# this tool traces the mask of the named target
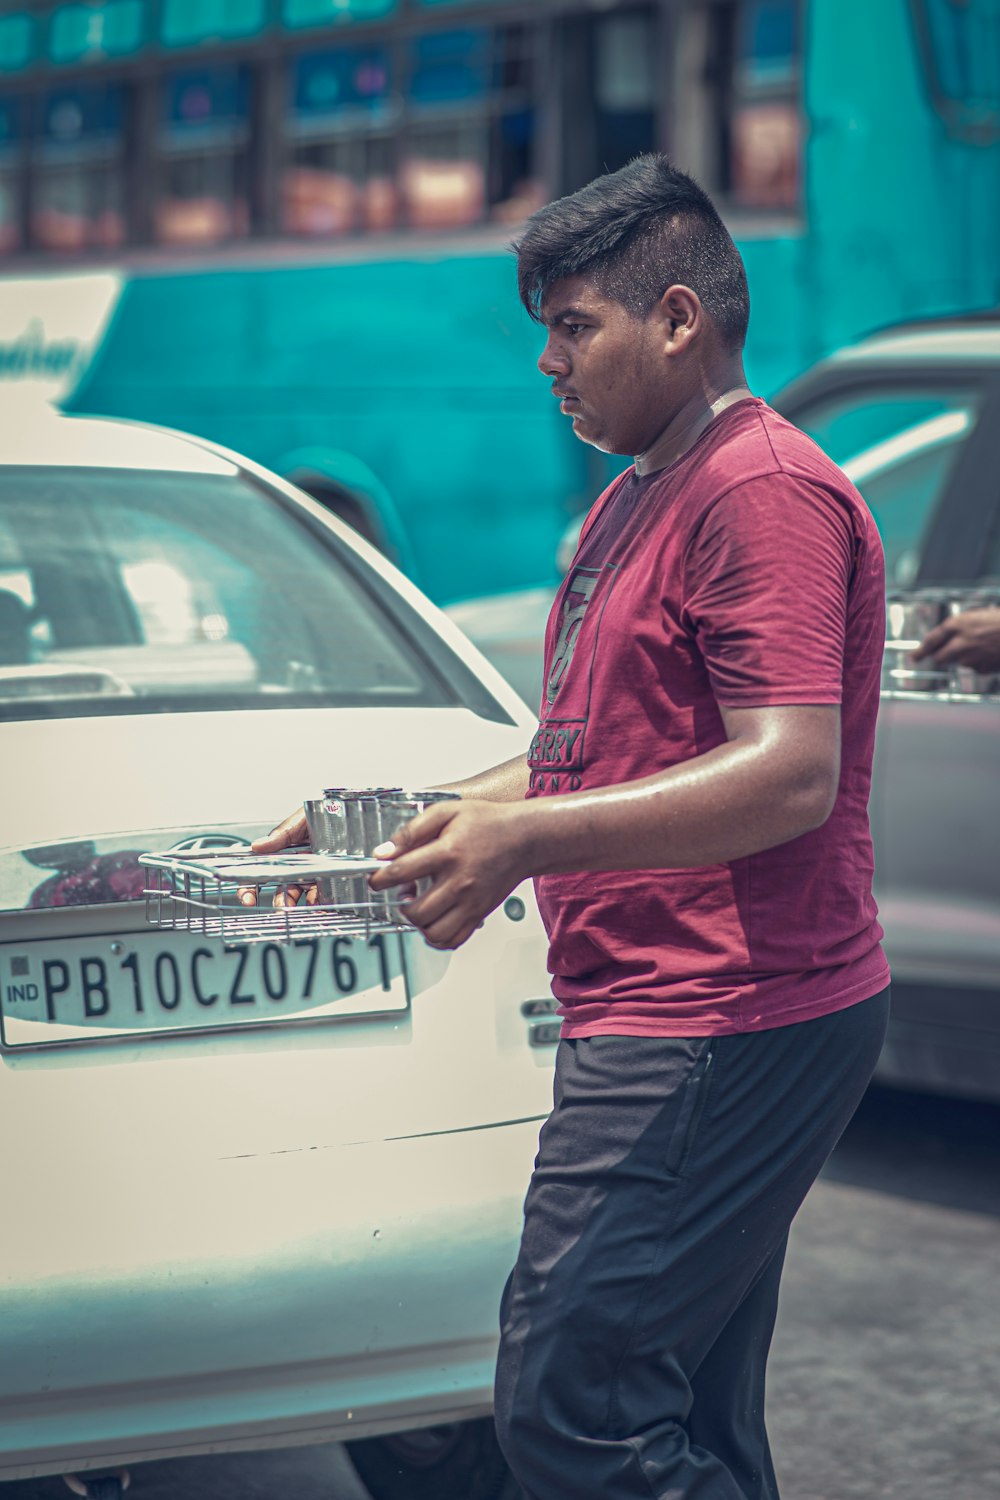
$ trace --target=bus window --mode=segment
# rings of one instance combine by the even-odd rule
[[[217,0],[161,0],[161,33],[164,43],[169,47],[180,47],[221,41],[259,33],[266,21],[266,0]]]
[[[678,58],[683,65],[676,70],[672,151],[727,210],[752,217],[798,210],[801,205],[801,161],[804,117],[801,6],[798,0],[717,0],[691,8],[677,34]]]
[[[534,171],[534,118],[531,88],[534,71],[533,32],[522,25],[426,33],[412,38],[408,54],[407,105],[411,122],[405,131],[400,182],[406,221],[410,227],[425,229],[457,228],[491,218],[514,222],[541,205],[543,193]]]
[[[407,221],[413,227],[427,229],[458,227],[480,221],[485,216],[487,131],[486,110],[490,80],[490,33],[485,27],[458,31],[432,32],[413,38],[409,51],[408,101],[416,117],[413,130],[407,134],[402,182]]]
[[[51,61],[61,66],[84,62],[101,62],[110,57],[124,57],[138,52],[143,42],[145,29],[142,4],[134,0],[91,0],[88,5],[67,4],[51,12],[48,29],[48,50]]]
[[[595,169],[615,170],[637,155],[654,149],[656,144],[656,91],[654,17],[650,10],[638,10],[595,17],[594,60],[594,79],[596,154]]]
[[[282,18],[287,27],[307,27],[328,24],[331,20],[331,11],[335,11],[335,19],[339,21],[355,21],[359,22],[380,20],[397,10],[400,0],[282,0]]]
[[[490,218],[505,222],[518,222],[543,205],[547,197],[537,169],[535,139],[539,113],[535,106],[535,92],[541,82],[536,57],[538,34],[526,25],[500,27],[495,31],[492,74],[494,106],[492,113],[486,189]]]
[[[19,98],[0,99],[0,254],[9,253],[19,248],[22,241],[20,226],[20,190],[21,177],[19,160],[23,125],[23,101]]]
[[[43,98],[32,148],[34,172],[32,239],[43,249],[70,251],[116,247],[125,241],[124,190],[125,90],[121,84],[98,84],[53,90]]]
[[[249,133],[249,74],[247,68],[233,65],[171,72],[163,80],[160,145],[160,187],[155,209],[155,237],[166,244],[207,244],[248,234],[247,145]]]
[[[485,214],[485,133],[480,123],[463,121],[449,124],[416,126],[409,139],[402,174],[402,185],[407,221],[411,227],[425,229],[461,227],[479,222]]]
[[[738,20],[730,135],[729,187],[734,202],[744,208],[795,208],[799,199],[800,123],[798,73],[797,0],[751,0],[743,8]]]
[[[293,60],[290,67],[289,114],[290,151],[282,182],[282,223],[288,233],[309,236],[331,236],[350,231],[388,229],[396,223],[397,214],[392,141],[388,132],[397,115],[388,48],[371,45],[306,54]]]

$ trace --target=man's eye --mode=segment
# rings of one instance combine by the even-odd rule
[[[581,331],[582,331],[585,325],[578,323],[567,323],[564,326],[569,334],[574,337]]]

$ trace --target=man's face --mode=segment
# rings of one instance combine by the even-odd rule
[[[549,288],[540,311],[549,336],[537,366],[548,377],[563,412],[571,417],[575,436],[605,452],[634,456],[645,452],[668,423],[679,403],[669,359],[664,356],[665,328],[655,308],[647,318],[634,318],[622,305],[603,296],[588,277],[578,275],[555,283]]]

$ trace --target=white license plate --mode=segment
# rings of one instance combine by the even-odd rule
[[[226,946],[192,934],[175,932],[11,943],[0,949],[0,1030],[4,1047],[36,1046],[161,1032],[194,1031],[308,1020],[370,1016],[406,1011],[408,1000],[401,944],[397,935],[305,938],[287,944],[255,943]]]

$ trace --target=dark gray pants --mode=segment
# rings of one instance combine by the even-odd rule
[[[559,1043],[553,1113],[545,1124],[526,1204],[521,1251],[504,1295],[495,1409],[498,1440],[530,1500],[775,1500],[778,1494],[764,1423],[764,1381],[789,1223],[858,1104],[879,1055],[888,1016],[887,992],[817,1020],[762,1032],[697,1039],[601,1037]]]

